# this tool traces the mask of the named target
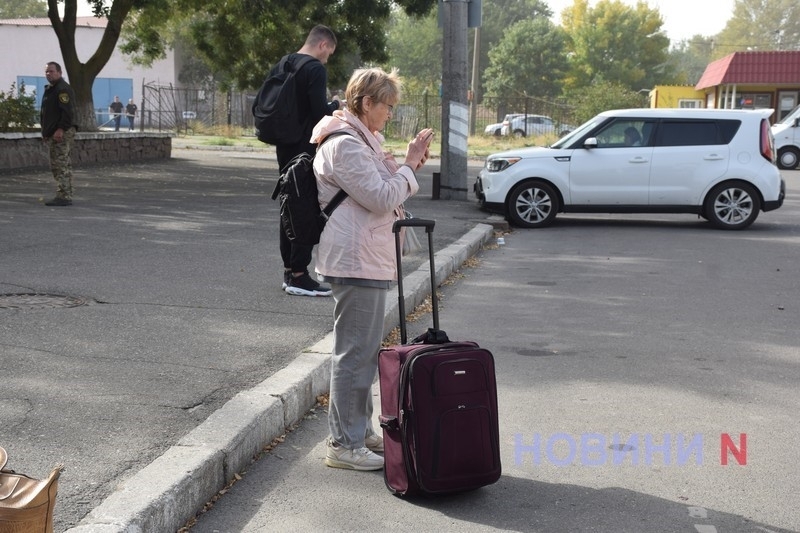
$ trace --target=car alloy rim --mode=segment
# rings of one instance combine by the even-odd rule
[[[731,188],[723,190],[716,198],[714,204],[714,210],[717,218],[722,222],[733,225],[741,223],[747,220],[752,213],[753,207],[753,201],[750,195],[746,191],[736,188]]]
[[[528,222],[539,222],[545,219],[548,215],[552,207],[551,200],[548,194],[540,188],[530,188],[523,191],[518,197],[516,203],[516,211],[522,219]]]

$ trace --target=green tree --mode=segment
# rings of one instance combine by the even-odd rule
[[[663,21],[658,10],[649,8],[646,3],[639,1],[635,7],[630,7],[617,0],[601,0],[591,9],[587,0],[575,0],[573,5],[562,12],[562,25],[571,38],[570,50],[572,59],[572,69],[566,84],[571,88],[587,86],[599,78],[620,84],[636,91],[643,88],[650,88],[658,83],[671,83],[675,81],[668,62],[669,39],[662,30]]]
[[[605,110],[647,107],[646,97],[641,93],[632,90],[617,82],[599,80],[589,86],[576,91],[569,97],[570,103],[574,105],[574,116],[578,123],[582,123]]]
[[[685,84],[696,85],[711,60],[714,46],[714,39],[711,37],[705,37],[701,35],[696,35],[688,39],[680,41],[669,51],[669,60],[672,70],[676,73],[675,82],[679,84]]]
[[[550,98],[560,95],[562,88],[562,81],[568,68],[565,48],[566,36],[563,30],[544,17],[519,21],[509,27],[504,36],[489,52],[490,65],[484,73],[484,84],[486,88],[486,96],[497,97],[509,97],[532,96],[543,98]]]
[[[403,79],[406,91],[421,92],[425,89],[437,90],[441,82],[442,62],[442,46],[443,32],[438,26],[436,11],[422,17],[410,16],[400,10],[394,9],[387,27],[387,45],[388,59],[384,65],[387,68],[397,67]]]
[[[186,28],[192,42],[209,69],[222,82],[242,89],[257,88],[262,82],[266,72],[283,55],[298,49],[312,26],[319,23],[330,26],[336,33],[339,41],[336,52],[331,58],[327,69],[331,85],[344,84],[355,66],[365,63],[384,63],[388,58],[386,47],[386,27],[393,3],[389,0],[343,0],[333,3],[322,0],[296,0],[289,2],[282,0],[150,0],[146,8],[141,10],[132,22],[131,34],[127,35],[124,51],[135,55],[143,63],[160,58],[171,45],[175,26]],[[395,0],[409,14],[426,14],[436,4],[429,0]]]
[[[160,0],[114,0],[107,7],[104,0],[85,0],[91,5],[95,16],[106,18],[107,24],[96,50],[84,64],[79,60],[75,44],[77,5],[78,0],[47,0],[48,9],[47,14],[58,39],[64,65],[75,94],[76,122],[81,131],[93,131],[97,129],[92,94],[92,87],[95,79],[113,54],[125,19],[133,8],[142,7]],[[64,17],[59,16],[58,3],[64,3]]]
[[[718,59],[736,51],[753,50],[783,50],[800,49],[800,4],[795,0],[736,0],[733,15],[721,32],[715,36],[715,47],[712,59]]]
[[[125,24],[130,24],[130,37],[124,49],[144,64],[163,57],[168,47],[174,44],[176,26],[185,28],[193,44],[213,75],[222,81],[222,87],[254,88],[259,86],[267,69],[285,53],[298,49],[311,27],[318,23],[329,24],[341,40],[328,70],[333,83],[348,78],[354,64],[372,61],[378,62],[387,60],[385,26],[390,12],[391,0],[341,0],[333,4],[323,0],[157,0],[84,0],[91,5],[95,17],[105,17],[107,24],[97,49],[85,63],[79,61],[75,45],[77,0],[47,0],[49,18],[59,41],[63,62],[76,96],[76,122],[82,130],[97,130],[91,88],[96,77],[108,61],[115,49]],[[431,0],[394,0],[408,13],[426,14],[435,4]],[[58,3],[64,3],[63,17],[58,14]]]
[[[553,13],[544,0],[495,0],[490,2],[484,0],[483,5],[482,25],[479,30],[480,34],[479,59],[478,72],[483,73],[490,66],[489,51],[501,40],[512,25],[522,20],[533,20],[538,18],[549,19]],[[485,91],[485,87],[477,89],[480,96]],[[470,49],[474,48],[474,38],[470,45]]]
[[[45,17],[47,14],[47,3],[43,0],[0,0],[0,19],[35,18]]]

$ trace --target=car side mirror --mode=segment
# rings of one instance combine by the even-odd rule
[[[590,137],[585,140],[583,144],[584,148],[597,148],[598,144],[597,138],[593,137]]]
[[[796,127],[800,127],[800,118],[798,118],[794,120],[794,122],[793,127],[798,128]]]

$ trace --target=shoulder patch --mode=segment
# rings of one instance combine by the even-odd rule
[[[68,93],[66,92],[62,92],[64,93],[60,93],[58,97],[60,102],[63,104],[67,104],[70,102],[70,98]]]

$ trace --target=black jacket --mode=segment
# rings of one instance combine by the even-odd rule
[[[42,136],[46,138],[52,137],[56,130],[60,128],[65,131],[72,127],[75,127],[74,99],[75,99],[73,90],[65,80],[62,78],[54,84],[45,86],[40,111],[40,123],[42,127]]]

